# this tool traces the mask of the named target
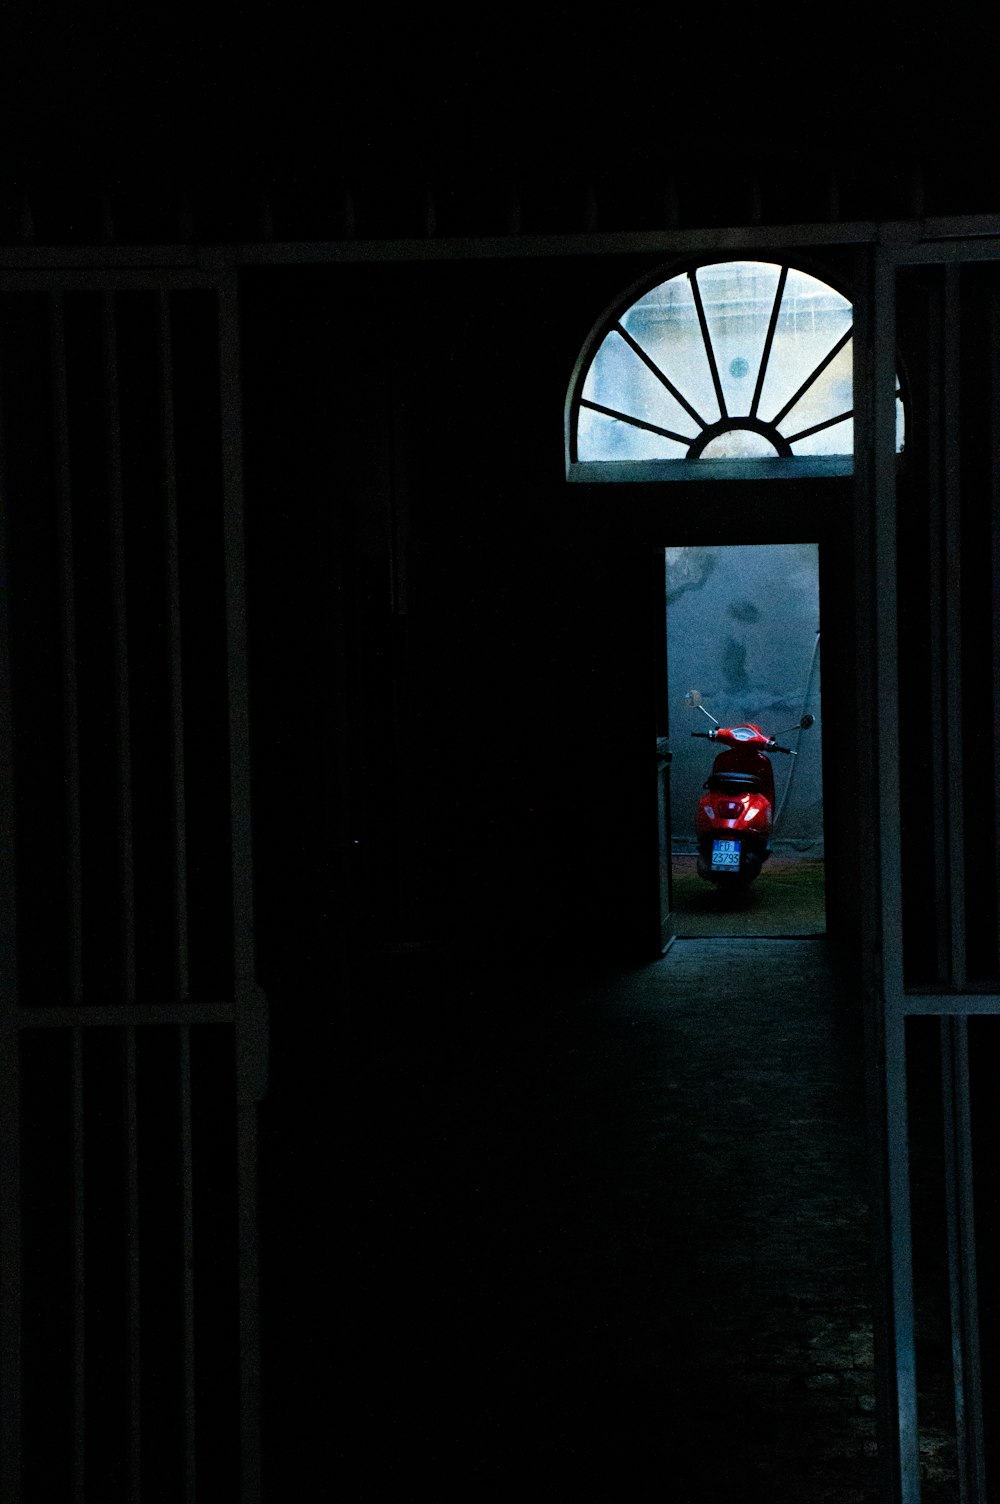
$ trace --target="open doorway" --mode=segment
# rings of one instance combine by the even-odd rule
[[[819,546],[813,542],[669,547],[665,548],[668,701],[671,735],[670,848],[673,930],[679,936],[791,937],[826,933],[826,912],[821,739]],[[708,880],[703,850],[700,866],[696,813],[722,745],[690,735],[711,731],[715,722],[729,728],[752,723],[790,752],[769,754],[774,783],[768,854],[749,886]],[[814,722],[805,730],[800,723],[811,716]],[[716,816],[731,812],[710,807]]]

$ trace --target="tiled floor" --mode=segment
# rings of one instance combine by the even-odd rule
[[[421,983],[371,989],[383,1001],[366,1070],[354,1072],[352,1220],[357,1244],[347,1350],[357,1381],[345,1430],[354,1449],[373,1431],[366,1499],[404,1480],[440,1500],[507,1497],[789,1504],[872,1504],[877,1497],[860,1032],[855,999],[833,995],[822,940],[678,940],[664,960],[633,972],[594,976],[578,965],[427,973]]]

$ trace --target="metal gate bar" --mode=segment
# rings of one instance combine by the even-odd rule
[[[165,578],[168,668],[168,699],[171,742],[170,764],[173,844],[173,997],[180,1002],[188,995],[187,847],[184,745],[184,719],[179,552],[171,316],[171,293],[163,288],[158,294],[157,349],[162,455],[165,546]]]
[[[968,1018],[953,1017],[940,1020],[944,1145],[944,1158],[952,1367],[961,1504],[987,1504],[981,1381],[969,1078]]]
[[[17,1031],[10,1026],[10,1011],[5,1010],[0,1037],[0,1202],[4,1211],[0,1223],[0,1258],[2,1262],[2,1284],[0,1312],[0,1497],[14,1501],[20,1499],[21,1455],[21,1372],[22,1338],[20,1293],[21,1275],[20,1092]]]
[[[1000,708],[1000,464],[994,463],[991,476],[992,610],[993,673],[992,678],[993,705]],[[991,349],[990,382],[990,451],[993,456],[1000,456],[1000,290],[994,289],[990,305]],[[994,738],[993,758],[994,820],[995,841],[993,854],[995,881],[1000,895],[1000,747]],[[995,974],[1000,975],[1000,923],[998,923],[993,961]]]
[[[183,1352],[183,1504],[196,1504],[196,1410],[195,1369],[193,1168],[190,1025],[183,1024],[178,1029],[179,1053],[179,1080],[181,1151],[182,1289]]]
[[[59,292],[48,298],[53,440],[55,456],[55,500],[60,622],[66,846],[67,997],[70,1007],[78,1008],[83,1000],[83,901],[78,680],[77,675],[76,607],[64,298]],[[86,1283],[85,1128],[83,1082],[83,1032],[79,1025],[72,1029],[71,1087],[72,1098],[73,1310],[72,1472],[75,1501],[83,1503],[86,1485]]]
[[[256,986],[253,917],[251,814],[248,757],[249,725],[243,488],[239,300],[234,274],[220,285],[218,304],[222,437],[227,656],[229,693],[230,805],[233,887],[233,946],[237,1057],[239,1220],[242,1504],[258,1504],[261,1497],[260,1432],[261,1373],[260,1368],[256,1107],[267,1086],[267,1001]]]
[[[136,1026],[128,1025],[124,1034],[124,1064],[126,1168],[127,1305],[129,1397],[128,1479],[131,1499],[137,1504],[141,1498],[142,1414],[141,1278],[139,1224],[138,1114],[136,1067]]]
[[[85,1500],[86,1474],[86,1268],[85,1145],[83,1029],[78,1025],[72,1029],[72,1112],[73,1246],[73,1339],[74,1351],[73,1374],[73,1467],[74,1499],[80,1504]]]
[[[17,919],[14,844],[13,733],[11,695],[8,562],[5,506],[0,505],[0,1497],[14,1501],[20,1498],[21,1454],[21,1386],[22,1334],[20,1297],[21,1269],[20,1081],[16,1024],[18,997]],[[0,429],[0,485],[6,485],[5,447],[8,435]]]
[[[946,757],[945,800],[947,829],[949,889],[948,898],[949,979],[952,987],[960,991],[966,986],[965,871],[963,795],[962,660],[961,625],[961,461],[959,425],[960,415],[960,266],[952,264],[944,269],[943,415],[944,431],[944,496],[942,578],[944,641],[943,662],[944,680],[940,698],[946,708],[945,749]]]
[[[139,1130],[145,1111],[139,1060],[139,1023],[120,1028],[112,1046],[122,1108],[119,1120],[124,1166],[124,1356],[128,1380],[122,1430],[125,1495],[134,1504],[147,1496],[149,1461],[145,1457],[143,1417],[143,1361],[150,1357],[142,1339],[142,1301],[151,1299],[143,1284],[143,1250],[149,1231],[143,1232],[139,1213],[149,1176],[157,1174],[156,1161],[141,1156]],[[180,1146],[178,1191],[166,1211],[179,1222],[177,1281],[181,1313],[178,1374],[181,1396],[177,1460],[180,1491],[177,1504],[196,1504],[197,1486],[194,1169],[191,1025],[169,1028],[150,1021],[149,1030],[165,1034],[177,1049],[171,1084],[177,1106]],[[85,1147],[85,1092],[87,1083],[88,1023],[72,1028],[66,1085],[70,1094],[68,1147],[72,1247],[66,1246],[72,1270],[72,1353],[67,1367],[71,1380],[67,1466],[74,1500],[81,1504],[94,1486],[88,1453],[88,1408],[103,1401],[88,1383],[86,1279],[87,1224]],[[12,1429],[13,1451],[4,1454],[0,1468],[4,1502],[19,1500],[22,1483],[17,1470],[19,1434]],[[32,1011],[24,1010],[17,1026],[9,1026],[2,1032],[5,1050],[23,1034],[34,1033]],[[234,1171],[245,1178],[252,1170],[253,1136],[235,1149]],[[247,1216],[241,1211],[238,1231],[244,1250],[253,1248],[253,1239],[247,1240]],[[254,1111],[248,1108],[239,1116],[253,1125]],[[58,1451],[61,1431],[55,1427],[54,1443]],[[5,1410],[4,1425],[14,1427]],[[101,1477],[101,1459],[94,1476]],[[9,1392],[16,1402],[18,1387]],[[5,1370],[10,1356],[3,1352]]]
[[[50,355],[56,482],[56,522],[61,629],[65,810],[67,844],[66,865],[66,897],[69,951],[68,1002],[78,1006],[83,1000],[82,851],[80,789],[80,762],[76,627],[76,607],[64,302],[62,294],[54,293],[49,300]]]
[[[866,730],[878,751],[875,824],[877,846],[875,972],[872,981],[877,1011],[874,1064],[882,1177],[883,1384],[884,1459],[892,1504],[920,1504],[919,1438],[917,1420],[905,1029],[904,1016],[900,829],[897,814],[899,775],[897,743],[883,728],[887,717],[894,725],[898,718],[895,400],[896,378],[896,268],[892,257],[879,247],[874,255],[869,284],[870,301],[856,358],[861,364],[859,427],[855,455],[871,453],[870,502],[859,496],[863,580],[868,578],[872,701]]]
[[[944,368],[944,317],[940,299],[933,298],[929,312],[928,379],[931,397],[927,404],[927,450],[932,459],[927,471],[928,531],[927,541],[929,637],[929,689],[926,709],[929,732],[930,775],[932,787],[947,789],[947,698],[943,691],[945,642],[944,605],[941,579],[944,557],[944,466],[939,459],[945,453],[946,429],[941,385]],[[946,801],[935,801],[929,829],[933,853],[934,912],[944,921],[934,925],[934,980],[941,987],[950,973],[950,931],[947,922],[950,901]]]
[[[106,450],[110,535],[115,707],[117,742],[118,852],[121,905],[120,923],[121,991],[126,1004],[136,1001],[135,881],[134,870],[128,623],[119,381],[117,347],[116,293],[109,291],[102,294],[102,326],[106,411]]]

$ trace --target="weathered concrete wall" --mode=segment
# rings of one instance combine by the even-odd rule
[[[820,687],[818,547],[814,544],[670,548],[666,549],[668,666],[672,767],[672,817],[674,850],[694,851],[693,821],[697,799],[717,748],[688,734],[711,726],[697,706],[698,700],[723,725],[751,721],[799,752],[794,759],[778,754],[772,759],[780,814],[775,827],[774,848],[823,853]],[[817,722],[807,731],[782,734],[808,710]]]

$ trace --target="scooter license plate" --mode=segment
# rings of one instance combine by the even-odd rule
[[[740,849],[739,842],[732,840],[714,839],[712,853],[711,866],[713,870],[738,870],[740,863]]]

